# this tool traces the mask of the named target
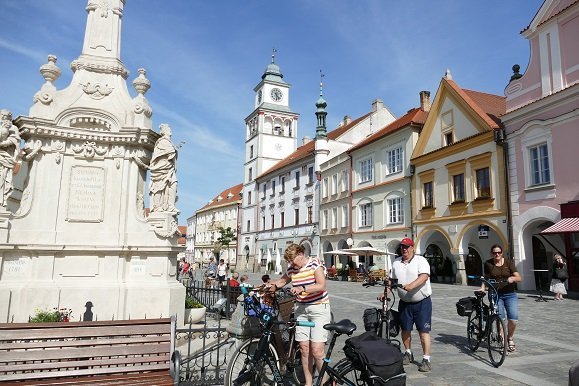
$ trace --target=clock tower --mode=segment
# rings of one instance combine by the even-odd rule
[[[252,268],[255,256],[255,244],[257,232],[257,217],[258,187],[255,181],[257,177],[294,152],[297,147],[297,132],[298,114],[291,110],[289,104],[289,92],[291,85],[284,80],[280,68],[275,62],[275,49],[272,54],[271,62],[264,71],[260,81],[254,89],[255,95],[254,109],[245,119],[245,151],[242,205],[240,227],[240,235],[238,263],[243,268]]]

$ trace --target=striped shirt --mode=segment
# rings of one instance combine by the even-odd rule
[[[315,276],[315,270],[321,267],[323,270],[324,267],[319,259],[315,257],[310,257],[308,263],[303,267],[299,269],[291,264],[288,268],[287,275],[291,278],[293,287],[298,287],[311,285],[316,283]],[[296,297],[296,302],[308,304],[329,304],[328,292],[324,290],[310,293],[306,292],[299,293]]]

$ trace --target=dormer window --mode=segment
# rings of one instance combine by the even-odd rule
[[[444,134],[444,145],[447,146],[448,146],[454,143],[454,136],[452,131],[451,131]]]

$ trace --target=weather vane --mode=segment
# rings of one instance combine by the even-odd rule
[[[320,70],[320,96],[324,95],[323,94],[323,78],[325,77],[325,73],[324,75],[321,69]]]

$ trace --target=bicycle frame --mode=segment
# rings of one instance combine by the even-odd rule
[[[380,281],[377,280],[372,282],[364,283],[363,286],[367,287],[379,285],[384,287],[383,296],[381,303],[380,323],[378,335],[389,343],[396,342],[400,347],[400,342],[396,339],[390,339],[390,320],[388,317],[388,312],[392,310],[393,305],[395,304],[396,298],[395,292],[392,290],[403,286],[396,283],[391,279]],[[392,295],[392,298],[389,298],[388,295]]]

